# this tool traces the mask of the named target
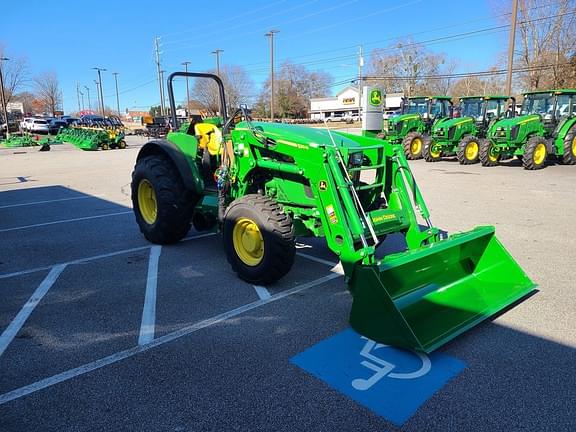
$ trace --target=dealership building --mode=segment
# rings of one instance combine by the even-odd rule
[[[321,119],[333,115],[359,115],[360,95],[357,87],[349,86],[342,90],[333,97],[317,98],[310,99],[310,108],[309,113],[311,119]],[[392,110],[399,109],[401,104],[402,92],[386,95],[385,110]]]

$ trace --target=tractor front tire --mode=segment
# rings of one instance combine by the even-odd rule
[[[545,138],[538,136],[533,136],[529,138],[525,146],[523,158],[522,162],[523,162],[524,169],[531,170],[535,170],[543,168],[546,162],[547,156],[547,142]]]
[[[288,273],[294,263],[295,253],[295,239],[293,223],[290,217],[283,210],[276,201],[268,197],[254,194],[250,194],[233,201],[226,210],[223,225],[223,240],[227,258],[233,269],[241,279],[253,284],[265,285],[275,282]]]
[[[161,155],[152,155],[138,160],[132,174],[131,195],[134,213],[141,232],[150,242],[158,244],[170,244],[181,240],[190,230],[192,214],[196,201],[193,194],[186,189],[178,172],[172,161]]]
[[[572,127],[572,128],[566,135],[563,142],[563,156],[562,160],[564,165],[576,165],[576,127]]]
[[[432,150],[433,144],[432,139],[431,141],[429,138],[425,140],[424,145],[422,151],[422,155],[423,159],[427,162],[437,162],[442,160],[442,152],[440,151],[436,152]]]
[[[480,143],[479,139],[475,136],[471,135],[466,135],[460,142],[458,146],[457,153],[457,159],[461,165],[466,165],[478,163],[479,159],[480,149]]]
[[[423,134],[416,132],[409,132],[403,140],[403,148],[407,159],[411,160],[422,159],[422,152],[425,142]]]
[[[492,151],[493,145],[488,139],[481,139],[479,145],[479,159],[483,167],[490,167],[499,165],[500,158],[500,154],[494,155]]]
[[[117,144],[117,148],[121,149],[125,149],[127,146],[127,145],[125,140],[120,140]]]

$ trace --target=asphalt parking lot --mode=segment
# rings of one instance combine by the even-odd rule
[[[525,171],[515,160],[498,167],[462,166],[452,160],[435,163],[410,162],[436,225],[448,231],[463,231],[478,225],[495,225],[497,236],[539,287],[537,293],[504,313],[470,331],[440,349],[441,353],[459,360],[465,367],[424,400],[404,422],[393,422],[299,366],[294,357],[347,330],[350,300],[336,259],[320,240],[299,239],[297,261],[291,272],[278,283],[264,289],[240,281],[229,268],[218,235],[191,232],[184,241],[172,246],[152,246],[140,235],[131,210],[129,177],[143,137],[129,137],[126,150],[83,152],[67,145],[54,146],[50,152],[38,152],[36,148],[0,150],[0,431],[219,431],[228,430],[251,431],[466,431],[576,431],[574,408],[576,401],[576,296],[574,288],[576,185],[576,167],[555,165],[533,172]]]

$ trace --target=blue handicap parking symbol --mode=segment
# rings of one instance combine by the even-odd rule
[[[292,362],[369,409],[396,425],[400,426],[414,414],[419,407],[452,378],[459,374],[466,366],[461,360],[441,353],[433,353],[429,355],[394,348],[380,344],[361,336],[352,330],[348,329],[317,344],[292,358]]]

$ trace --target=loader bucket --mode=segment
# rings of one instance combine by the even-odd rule
[[[357,265],[350,281],[353,303],[350,318],[351,326],[361,334],[381,343],[426,352],[431,352],[465,331],[517,301],[535,289],[535,285],[496,238],[493,226],[478,227],[466,233],[456,234],[447,239],[419,249],[389,256],[376,265]]]

